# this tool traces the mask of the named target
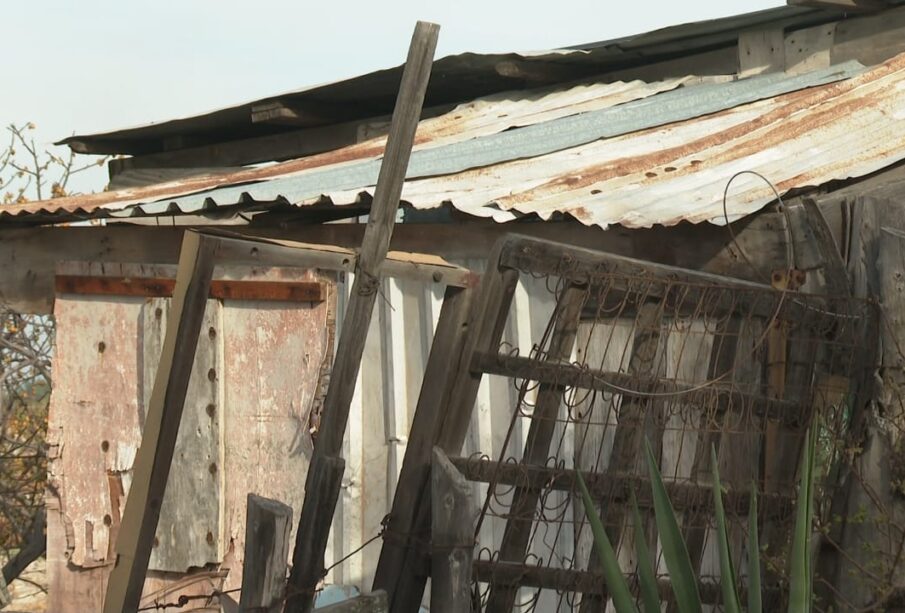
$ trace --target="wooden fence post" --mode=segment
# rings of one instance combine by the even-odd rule
[[[116,545],[116,560],[108,581],[104,603],[104,613],[133,613],[138,608],[147,571],[152,544],[158,521],[169,473],[211,282],[218,239],[187,230],[184,235],[169,320],[140,445],[134,464],[132,484],[128,496]]]
[[[435,613],[466,613],[472,610],[472,576],[475,522],[478,514],[478,508],[470,485],[441,449],[434,447],[431,477],[432,507],[431,515],[432,535],[431,590],[431,610]]]
[[[239,607],[240,613],[280,613],[285,589],[286,575],[292,518],[292,508],[280,502],[248,493],[247,506],[244,559],[241,592]]]
[[[436,24],[418,22],[412,38],[392,119],[389,133],[358,261],[350,299],[340,334],[330,382],[324,402],[322,423],[315,446],[312,469],[319,458],[339,459],[369,325],[379,287],[379,271],[388,251],[409,160],[431,70],[439,29]],[[340,480],[330,481],[334,489],[318,491],[319,498],[310,497],[313,473],[309,470],[305,499],[300,518],[289,583],[290,593],[286,605],[286,613],[299,613],[312,609],[316,584],[320,578],[327,536],[315,533],[316,518],[329,508],[332,514],[340,488]],[[304,559],[314,555],[318,560]]]

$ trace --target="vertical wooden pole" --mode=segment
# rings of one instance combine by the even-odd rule
[[[462,474],[456,469],[442,450],[435,447],[433,451],[433,459],[431,475],[432,513],[431,611],[438,613],[466,613],[472,609],[472,572],[474,548],[474,530],[478,509],[471,487]]]
[[[132,613],[138,608],[166,486],[210,286],[218,239],[187,231],[183,238],[175,289],[164,343],[139,449],[134,463],[133,478],[116,544],[116,560],[108,582],[104,605],[104,613]]]
[[[330,382],[324,403],[323,418],[315,446],[312,469],[320,458],[339,458],[368,329],[379,286],[379,269],[388,251],[409,160],[429,78],[439,30],[436,24],[418,22],[412,38],[392,119],[384,157],[382,162],[359,257],[356,264],[356,273],[346,314],[344,318]],[[314,592],[322,568],[327,536],[314,533],[317,516],[323,514],[327,508],[334,509],[339,493],[339,482],[335,482],[335,491],[321,490],[319,499],[311,496],[313,472],[309,470],[305,499],[299,523],[290,579],[290,594],[285,609],[287,613],[300,613],[312,608]],[[316,556],[318,560],[306,560],[304,556]],[[312,543],[318,543],[318,549],[312,549]]]
[[[444,417],[445,401],[451,393],[452,371],[449,364],[457,362],[463,350],[467,329],[467,319],[475,289],[448,287],[446,292],[423,378],[421,391],[413,418],[407,446],[395,493],[373,585],[374,590],[385,589],[391,603],[396,604],[397,590],[400,597],[398,606],[402,607],[402,601],[412,600],[412,605],[402,610],[417,610],[423,590],[423,580],[418,588],[418,577],[425,577],[425,564],[415,562],[423,553],[416,551],[422,542],[428,542],[431,535],[418,525],[419,507],[430,503],[426,494],[431,468],[431,452]]]
[[[240,613],[280,613],[284,595],[292,519],[292,508],[278,501],[248,494],[242,582],[239,607]]]

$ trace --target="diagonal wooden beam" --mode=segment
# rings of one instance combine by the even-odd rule
[[[344,318],[329,386],[324,402],[323,419],[315,445],[312,467],[319,459],[339,458],[368,329],[379,287],[379,271],[388,251],[409,160],[428,82],[439,31],[437,24],[418,22],[411,41],[370,214],[356,268],[348,309]],[[327,538],[314,532],[317,526],[316,518],[326,508],[334,508],[339,494],[339,481],[334,488],[319,488],[318,496],[306,495],[299,522],[285,613],[299,613],[312,609],[315,587],[323,572],[323,557]],[[319,546],[314,551],[310,544],[316,542]],[[315,477],[309,470],[308,481]]]

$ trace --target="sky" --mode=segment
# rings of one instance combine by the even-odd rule
[[[337,0],[315,3],[285,0],[19,0],[5,0],[3,9],[5,60],[0,71],[0,124],[35,122],[37,141],[44,146],[72,134],[103,131],[185,116],[400,64],[404,60],[415,20],[429,20],[442,25],[436,57],[463,52],[497,52],[542,50],[629,35],[681,23],[724,16],[784,5],[784,0],[648,0],[641,2],[606,2],[602,0],[445,0]],[[76,189],[93,192],[103,187],[105,173],[100,169],[80,177]]]

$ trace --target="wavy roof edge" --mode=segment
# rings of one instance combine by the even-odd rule
[[[578,45],[557,50],[522,53],[464,53],[446,56],[435,61],[425,104],[431,106],[460,102],[513,88],[513,79],[499,74],[498,65],[508,61],[529,64],[553,64],[575,68],[575,77],[585,76],[652,63],[681,50],[689,52],[731,44],[740,30],[780,23],[787,28],[806,27],[845,17],[839,10],[785,6],[743,14],[672,26],[630,36]],[[258,135],[269,127],[251,123],[252,107],[278,101],[298,103],[349,104],[349,116],[340,117],[344,121],[390,114],[401,77],[402,65],[337,81],[270,96],[195,115],[111,131],[70,136],[56,143],[68,145],[78,153],[139,155],[156,151],[154,142],[166,138],[217,131],[228,139],[249,136],[252,127]],[[889,4],[900,4],[905,0],[894,0]],[[316,125],[330,125],[334,121],[326,121]]]

